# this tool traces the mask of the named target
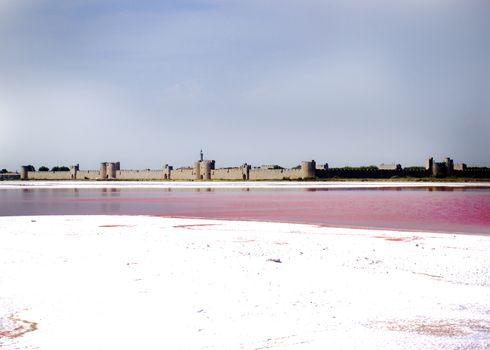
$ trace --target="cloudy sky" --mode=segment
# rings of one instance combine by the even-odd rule
[[[97,168],[100,161],[121,161],[123,168],[158,168],[167,163],[177,166],[191,164],[203,147],[206,157],[217,161],[217,166],[237,165],[246,162],[256,165],[275,163],[292,167],[302,160],[313,159],[335,166],[399,162],[405,166],[422,164],[429,154],[439,159],[447,155],[473,165],[490,165],[490,3],[486,0],[261,0],[0,0],[0,168],[18,169],[21,164],[54,166],[79,163],[83,169]]]

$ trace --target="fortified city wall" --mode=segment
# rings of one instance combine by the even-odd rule
[[[302,179],[302,174],[301,170],[291,169],[250,169],[250,180],[262,180],[266,179],[275,180],[283,180],[283,179],[287,180],[291,179],[292,180]]]
[[[171,174],[169,179],[174,180],[194,180],[196,175],[193,168],[181,168],[179,169],[173,170],[172,169]]]
[[[79,170],[76,175],[76,179],[83,180],[96,180],[101,178],[99,170]],[[29,173],[29,177],[30,175],[32,173]]]
[[[342,178],[378,178],[409,177],[439,177],[452,176],[474,178],[490,178],[490,168],[467,167],[465,163],[455,164],[451,158],[445,158],[443,162],[436,162],[431,158],[427,158],[423,167],[402,168],[401,164],[382,164],[378,167],[342,168],[329,168],[327,163],[317,169],[315,161],[303,161],[298,168],[291,169],[275,168],[278,166],[266,166],[258,168],[253,168],[246,163],[238,167],[215,169],[215,160],[203,160],[201,152],[201,160],[194,163],[192,167],[186,167],[174,169],[166,164],[161,170],[121,170],[119,162],[101,162],[99,170],[80,170],[78,164],[71,167],[69,171],[29,171],[29,166],[22,166],[20,173],[20,178],[25,180],[29,179],[36,180],[109,180],[113,179],[122,180],[179,180],[184,181],[217,180],[291,180]]]
[[[225,169],[216,169],[211,172],[211,177],[216,180],[250,180],[249,176],[245,170],[241,168],[227,168]]]
[[[70,173],[70,171],[38,171],[34,172],[29,172],[28,175],[29,179],[34,180],[68,180],[72,179],[72,177]]]
[[[122,180],[166,180],[165,176],[165,172],[162,170],[120,170],[116,172],[116,178]]]

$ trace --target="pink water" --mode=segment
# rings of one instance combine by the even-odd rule
[[[242,220],[255,220],[326,225],[333,226],[412,230],[490,234],[490,189],[461,189],[443,190],[434,188],[414,189],[399,189],[346,189],[270,190],[248,189],[241,190],[205,189],[198,190],[140,189],[68,189],[60,189],[0,190],[0,215],[52,215],[56,214],[153,215],[168,217],[179,217]]]

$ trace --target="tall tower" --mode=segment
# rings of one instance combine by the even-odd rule
[[[202,163],[203,159],[203,152],[201,148],[200,155],[200,160]]]

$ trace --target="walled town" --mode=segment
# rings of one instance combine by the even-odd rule
[[[468,167],[463,163],[455,164],[451,158],[446,158],[441,162],[435,162],[432,157],[426,159],[424,166],[403,168],[400,164],[382,164],[378,166],[358,167],[329,168],[328,164],[317,165],[315,161],[303,161],[296,167],[288,169],[275,165],[263,165],[259,167],[253,167],[246,163],[237,167],[215,168],[215,160],[205,160],[201,149],[200,160],[196,161],[193,166],[176,168],[166,165],[157,170],[127,170],[121,169],[120,162],[102,162],[98,170],[81,170],[78,164],[70,167],[68,171],[34,171],[31,166],[22,166],[19,173],[8,173],[1,175],[0,179],[43,180],[182,180],[187,181],[226,180],[302,180],[348,178],[380,178],[414,177],[419,178],[435,177],[439,178],[446,177],[475,178],[490,178],[490,168],[482,167]]]

